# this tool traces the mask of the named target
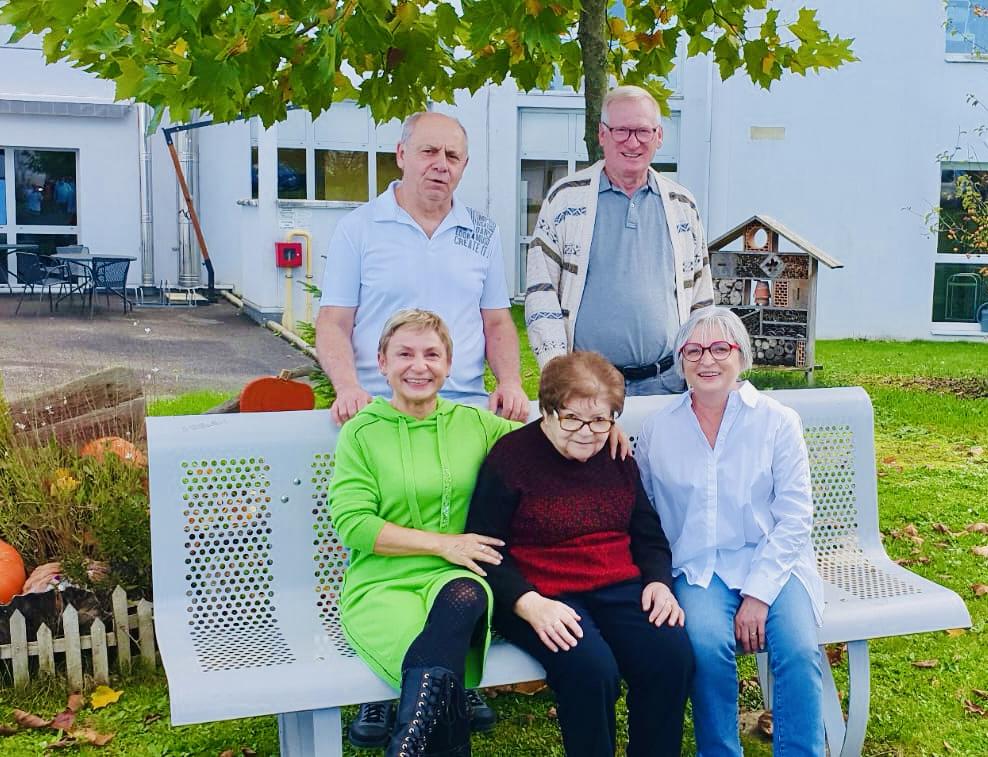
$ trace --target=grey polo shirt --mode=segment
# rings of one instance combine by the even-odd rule
[[[651,172],[645,186],[638,189],[631,198],[610,183],[606,173],[601,172],[598,203],[585,286],[575,325],[574,349],[599,351],[612,363],[619,366],[652,364],[672,351],[679,323],[675,289],[675,270],[673,249],[659,189]],[[629,383],[656,384],[653,390],[641,393],[663,393],[661,378]]]

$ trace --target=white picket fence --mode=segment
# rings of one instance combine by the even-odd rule
[[[70,689],[82,689],[84,682],[83,652],[87,650],[93,682],[98,683],[109,683],[109,648],[116,648],[116,667],[122,673],[128,672],[132,664],[132,643],[136,642],[140,659],[150,667],[156,666],[156,650],[151,603],[143,599],[137,602],[129,602],[124,589],[118,585],[111,595],[112,601],[113,631],[107,632],[105,623],[100,618],[93,621],[88,635],[81,636],[77,610],[70,605],[61,613],[63,636],[55,639],[45,623],[39,627],[34,641],[28,641],[25,620],[20,611],[15,611],[10,618],[10,644],[0,645],[0,659],[11,661],[14,686],[19,687],[29,684],[32,674],[39,676],[55,675],[55,654],[63,655],[65,672]],[[37,666],[31,666],[31,657],[37,658]],[[125,632],[121,640],[120,629]]]

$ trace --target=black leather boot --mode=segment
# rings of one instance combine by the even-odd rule
[[[411,668],[404,672],[396,720],[395,731],[385,753],[386,757],[470,757],[470,735],[469,712],[463,687],[454,674],[445,667]]]

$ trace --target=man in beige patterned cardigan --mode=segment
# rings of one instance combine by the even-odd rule
[[[650,395],[684,391],[684,381],[672,370],[675,333],[693,310],[713,303],[709,255],[696,203],[689,191],[650,168],[652,159],[663,140],[659,106],[648,92],[636,86],[621,86],[607,93],[603,102],[598,135],[605,159],[560,181],[551,188],[540,211],[527,262],[526,321],[530,343],[541,367],[553,357],[575,350],[598,350],[625,375],[627,395]]]

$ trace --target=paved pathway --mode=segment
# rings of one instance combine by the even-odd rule
[[[25,301],[19,315],[13,316],[17,298],[0,294],[0,376],[7,399],[15,399],[114,365],[130,366],[141,373],[149,399],[200,389],[237,392],[247,380],[306,364],[310,359],[268,330],[257,325],[225,300],[204,307],[139,308],[125,316],[117,303],[110,309],[98,307],[93,321],[77,304],[49,315],[47,302]]]

